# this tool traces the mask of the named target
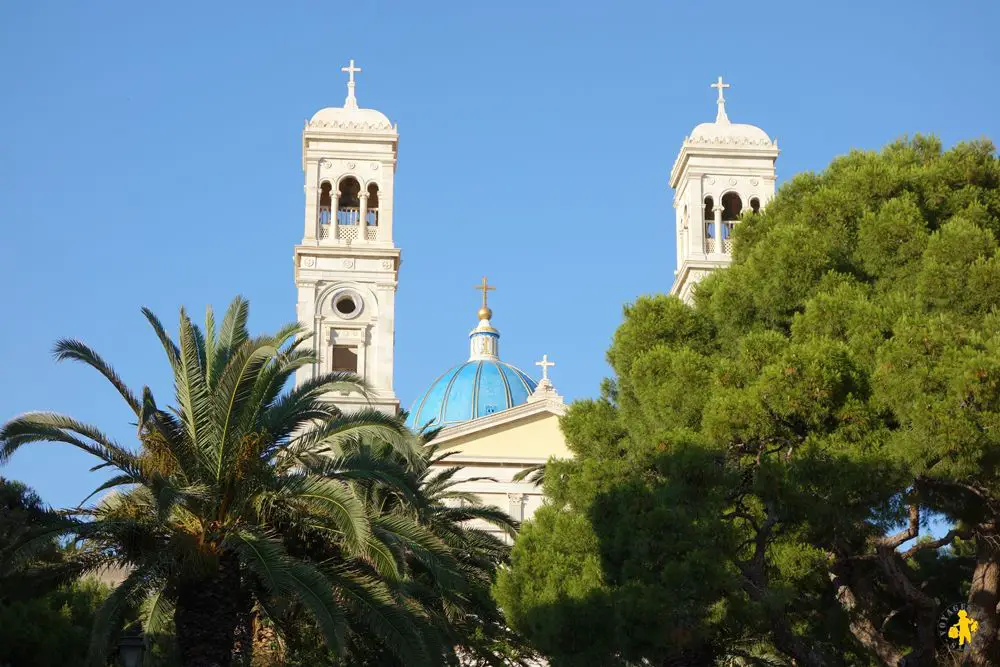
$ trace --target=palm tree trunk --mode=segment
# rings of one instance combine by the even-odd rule
[[[253,667],[282,667],[286,664],[284,646],[282,640],[272,626],[265,622],[259,615],[255,615],[253,619]]]
[[[238,562],[230,555],[222,555],[216,574],[210,577],[185,581],[179,586],[175,615],[177,639],[182,667],[230,667],[240,607],[240,580]]]
[[[245,584],[240,590],[240,606],[237,621],[232,661],[233,667],[251,667],[254,651],[254,630],[255,614],[253,608],[251,593]]]

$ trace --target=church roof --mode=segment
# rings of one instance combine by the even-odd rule
[[[537,387],[537,383],[519,369],[500,360],[498,354],[499,333],[491,324],[492,311],[487,304],[487,291],[495,289],[484,278],[478,289],[483,291],[482,306],[478,312],[479,324],[470,334],[470,356],[467,361],[453,367],[437,378],[413,405],[407,421],[411,428],[450,426],[496,413],[526,403]]]

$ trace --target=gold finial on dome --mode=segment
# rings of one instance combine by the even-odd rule
[[[482,306],[478,312],[478,318],[481,320],[489,320],[492,316],[492,312],[487,303],[487,297],[488,291],[495,291],[496,287],[488,285],[487,277],[483,276],[481,283],[473,288],[482,291]]]

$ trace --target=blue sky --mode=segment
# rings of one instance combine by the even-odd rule
[[[713,79],[725,76],[730,119],[759,125],[780,141],[779,179],[822,167],[852,148],[877,148],[906,133],[937,133],[947,145],[972,137],[1000,138],[1000,45],[986,27],[1000,22],[1000,4],[983,2],[711,3],[648,2],[264,3],[4,2],[0,6],[0,306],[0,420],[34,408],[62,411],[98,424],[127,443],[130,417],[113,391],[91,371],[51,360],[51,346],[58,337],[78,337],[100,350],[132,385],[150,384],[163,404],[172,396],[165,361],[138,308],[148,305],[173,327],[181,304],[200,314],[208,303],[221,310],[237,292],[251,299],[253,329],[271,330],[294,317],[292,250],[303,230],[301,126],[319,107],[343,104],[346,77],[339,70],[352,57],[362,68],[357,89],[360,105],[380,109],[398,124],[401,136],[396,191],[396,241],[404,253],[397,304],[396,388],[406,406],[445,368],[464,359],[478,304],[473,287],[484,273],[498,289],[491,297],[503,358],[537,375],[533,362],[548,352],[557,388],[570,399],[594,395],[608,370],[603,356],[627,301],[670,288],[674,266],[673,221],[668,175],[681,141],[695,124],[715,118]],[[76,504],[98,483],[87,456],[53,446],[21,451],[0,474],[25,480],[54,506]]]

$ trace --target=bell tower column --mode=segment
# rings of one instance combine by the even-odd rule
[[[400,408],[393,389],[395,298],[401,254],[393,241],[391,222],[393,189],[398,147],[398,130],[384,114],[357,106],[355,75],[362,70],[352,62],[341,70],[348,74],[348,93],[343,106],[320,109],[306,124],[303,134],[303,164],[306,198],[303,242],[294,248],[295,281],[298,290],[297,317],[313,334],[312,341],[319,361],[297,372],[297,384],[319,375],[335,371],[350,371],[362,377],[370,389],[370,397],[336,392],[324,398],[347,412],[370,406],[394,416]],[[378,208],[368,215],[370,201],[378,201]]]

